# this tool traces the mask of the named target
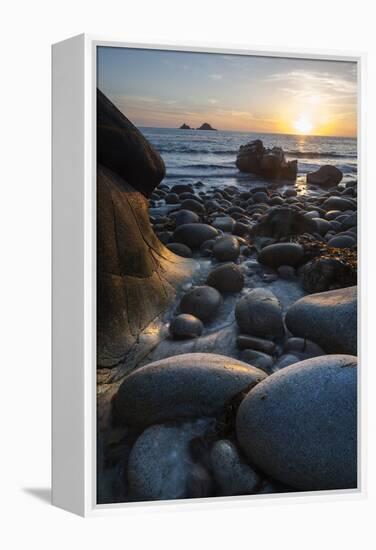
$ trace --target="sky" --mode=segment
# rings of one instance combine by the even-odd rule
[[[237,55],[231,55],[105,47],[99,47],[98,52],[97,75],[98,86],[135,125],[141,127],[169,127],[176,128],[185,123],[194,128],[206,121],[219,130],[317,135],[356,136],[357,126],[357,63],[348,62]]]

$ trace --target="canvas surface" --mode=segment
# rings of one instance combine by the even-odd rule
[[[97,68],[97,504],[357,488],[357,66],[354,62],[98,47]]]

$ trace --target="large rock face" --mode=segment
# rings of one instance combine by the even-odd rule
[[[223,412],[226,403],[241,392],[245,391],[266,377],[264,372],[238,360],[212,353],[190,353],[162,359],[136,370],[126,377],[120,387],[114,401],[116,414],[120,421],[127,425],[143,428],[150,425],[180,418],[211,416]]]
[[[161,157],[140,132],[116,107],[101,91],[97,89],[97,157],[98,163],[110,169],[117,174],[135,189],[141,192],[146,196],[150,196],[154,188],[158,185],[165,175],[165,166]]]
[[[127,363],[127,368],[132,368],[130,353],[136,347],[141,332],[161,314],[175,295],[175,289],[194,269],[194,262],[178,257],[162,245],[151,228],[148,215],[148,201],[145,197],[160,181],[164,173],[164,163],[138,130],[128,121],[104,95],[98,92],[98,160],[104,164],[98,164],[97,175],[97,357],[98,367],[112,367]]]
[[[286,161],[283,150],[277,146],[270,149],[265,148],[261,140],[257,139],[245,145],[240,147],[236,161],[236,165],[240,171],[252,173],[268,178],[279,179],[295,180],[297,175],[297,161]]]
[[[287,312],[285,320],[287,328],[296,336],[307,338],[318,344],[328,353],[342,353],[356,355],[357,351],[357,287],[353,286],[342,289],[308,295],[294,303]]]
[[[250,391],[240,405],[237,416],[237,437],[243,450],[251,462],[275,479],[300,490],[322,490],[355,488],[357,484],[357,380],[356,357],[345,355],[326,355],[296,363],[270,376]]]

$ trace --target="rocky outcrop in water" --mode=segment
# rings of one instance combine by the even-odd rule
[[[206,123],[204,123],[198,128],[196,129],[201,130],[207,130],[216,131],[217,129],[212,127],[210,124],[205,122]]]
[[[181,129],[191,129],[190,126],[184,123],[178,128]]]
[[[283,149],[279,147],[274,147],[270,149],[265,148],[262,141],[258,139],[240,147],[236,160],[236,165],[240,171],[251,173],[267,178],[276,179],[295,180],[297,175],[297,161],[286,161]]]

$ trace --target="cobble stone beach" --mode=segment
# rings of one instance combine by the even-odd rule
[[[98,503],[355,488],[356,484],[357,406],[357,197],[356,140],[348,138],[325,138],[183,129],[136,129],[100,91],[98,97],[98,206],[98,372]]]

